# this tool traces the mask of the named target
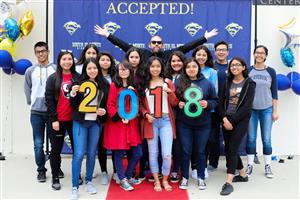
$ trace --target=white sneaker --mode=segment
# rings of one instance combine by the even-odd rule
[[[102,172],[100,175],[100,181],[101,185],[107,185],[109,183],[109,179],[107,173],[108,172]]]
[[[79,198],[78,189],[77,187],[72,187],[72,189],[70,195],[70,200],[77,200]]]
[[[179,186],[180,189],[187,190],[188,188],[188,180],[185,178],[183,176]]]
[[[192,179],[198,180],[198,178],[197,169],[196,169],[192,170],[192,171],[191,175]]]
[[[94,171],[92,177],[93,179],[97,177],[97,173],[95,172]]]
[[[116,172],[115,174],[114,172],[113,176],[113,180],[115,180],[117,184],[120,184],[121,181],[120,180]]]
[[[205,190],[206,189],[206,185],[204,180],[200,179],[198,179],[198,189],[201,190]]]
[[[95,188],[92,183],[93,182],[87,182],[85,187],[85,191],[90,194],[96,194],[97,192]]]
[[[207,168],[205,168],[205,178],[206,180],[209,176],[209,174]]]

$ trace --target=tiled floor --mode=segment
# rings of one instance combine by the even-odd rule
[[[295,156],[293,160],[289,160],[285,159],[285,163],[279,163],[276,161],[272,161],[272,167],[274,175],[275,175],[273,179],[268,179],[264,177],[264,164],[255,165],[253,173],[248,183],[234,183],[234,191],[229,197],[221,197],[219,193],[226,176],[225,171],[225,158],[221,156],[219,168],[218,170],[209,174],[209,178],[206,180],[207,188],[204,192],[197,189],[196,181],[190,179],[189,189],[188,191],[190,199],[204,199],[233,198],[244,199],[257,198],[261,199],[265,198],[274,199],[299,199],[299,157]],[[71,186],[71,157],[67,156],[63,156],[62,169],[65,174],[65,178],[61,179],[62,189],[59,191],[53,191],[51,188],[51,176],[49,162],[47,162],[47,166],[48,170],[46,183],[38,183],[36,180],[36,176],[34,160],[34,156],[16,155],[6,155],[6,161],[0,161],[1,171],[0,177],[1,181],[0,199],[68,199]],[[105,199],[108,188],[109,187],[100,185],[99,177],[92,180],[98,191],[97,195],[88,195],[80,187],[80,199]],[[96,165],[96,172],[99,173],[99,165],[97,160]],[[108,163],[109,169],[111,169],[111,161],[109,158]],[[83,170],[82,174],[84,175],[85,166],[83,164]],[[260,157],[261,164],[263,162],[262,156]],[[133,197],[134,199],[134,192],[132,192]]]

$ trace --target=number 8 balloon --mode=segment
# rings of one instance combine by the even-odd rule
[[[197,117],[202,114],[203,109],[201,105],[197,102],[203,98],[203,94],[200,88],[198,87],[192,86],[188,88],[187,88],[184,93],[184,97],[187,102],[186,103],[184,107],[184,112],[187,116],[192,117]],[[192,104],[196,105],[196,109],[197,108],[195,112],[191,112],[190,109],[191,105],[194,105]]]

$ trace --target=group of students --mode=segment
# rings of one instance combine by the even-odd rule
[[[218,168],[220,124],[224,136],[227,173],[227,179],[221,190],[220,195],[228,195],[233,191],[232,182],[246,182],[253,171],[253,161],[256,147],[257,124],[260,120],[265,160],[266,175],[269,179],[273,176],[270,166],[272,149],[271,144],[271,135],[272,121],[277,120],[277,87],[275,70],[264,64],[269,51],[263,46],[256,47],[254,51],[255,65],[248,69],[244,60],[238,57],[227,60],[229,45],[224,40],[215,44],[216,61],[214,61],[210,50],[202,44],[217,34],[217,30],[207,31],[203,37],[175,49],[163,51],[163,40],[158,36],[153,36],[149,44],[150,50],[137,48],[118,38],[99,26],[95,26],[95,33],[103,36],[126,52],[124,60],[116,65],[113,56],[107,52],[100,52],[94,44],[87,44],[76,64],[72,52],[68,50],[61,50],[57,58],[57,67],[48,61],[49,49],[45,42],[37,42],[34,48],[38,63],[26,70],[24,87],[28,105],[31,105],[31,122],[33,130],[35,155],[39,182],[46,182],[45,156],[43,150],[44,130],[47,123],[51,143],[50,162],[52,174],[52,189],[57,190],[61,189],[60,180],[64,175],[60,168],[61,162],[60,154],[63,146],[65,131],[69,134],[73,150],[72,171],[72,187],[70,198],[75,199],[79,198],[78,188],[83,182],[81,175],[82,160],[86,154],[85,190],[91,194],[97,193],[92,181],[97,151],[101,170],[101,184],[108,184],[108,176],[106,164],[107,159],[106,150],[112,150],[114,173],[113,177],[123,190],[129,191],[134,189],[134,185],[139,184],[145,179],[145,167],[148,162],[154,181],[154,191],[173,191],[169,181],[174,183],[179,182],[179,173],[182,177],[179,185],[179,189],[188,189],[189,170],[191,165],[200,190],[204,190],[206,186],[205,180],[207,167],[213,170]],[[118,98],[121,92],[129,89],[138,96],[138,115],[131,119],[122,118],[118,111],[120,102]],[[248,156],[248,165],[245,171],[238,151],[241,141],[248,132],[247,152]],[[131,98],[125,97],[123,104],[127,112],[132,109]],[[186,115],[187,110],[193,113],[198,112],[200,108],[201,114],[193,117]],[[193,93],[185,94],[191,88],[197,88],[201,94]],[[125,171],[122,160],[127,153],[128,164]],[[184,54],[192,50],[192,58],[186,58]],[[141,164],[137,177],[135,172],[138,161]],[[158,96],[162,105],[156,105]],[[240,175],[235,175],[237,169]]]

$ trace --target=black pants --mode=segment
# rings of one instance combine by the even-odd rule
[[[51,126],[51,143],[50,162],[51,168],[53,177],[58,177],[59,169],[60,171],[61,161],[61,151],[63,147],[64,142],[65,132],[67,131],[70,138],[72,149],[74,153],[73,140],[72,128],[73,126],[73,121],[66,121],[64,122],[59,122],[59,131],[55,131],[52,127],[52,123]]]
[[[217,168],[220,155],[220,122],[219,117],[217,113],[213,112],[212,114],[211,112],[211,129],[210,136],[208,142],[206,146],[206,163],[208,163],[215,168]]]
[[[234,129],[230,131],[224,129],[224,126],[223,129],[223,134],[225,145],[226,164],[227,168],[227,173],[230,174],[235,174],[235,169],[239,170],[243,169],[243,164],[241,159],[239,155],[238,154],[239,147],[246,133],[248,128],[248,124],[249,120],[245,120],[241,122],[235,125],[234,124]]]
[[[107,174],[107,149],[103,147],[104,135],[104,128],[102,128],[102,134],[101,132],[100,138],[98,144],[98,159],[101,170],[101,172],[106,172]],[[112,157],[113,169],[113,173],[116,173],[116,169],[114,163],[114,151],[112,151]]]

